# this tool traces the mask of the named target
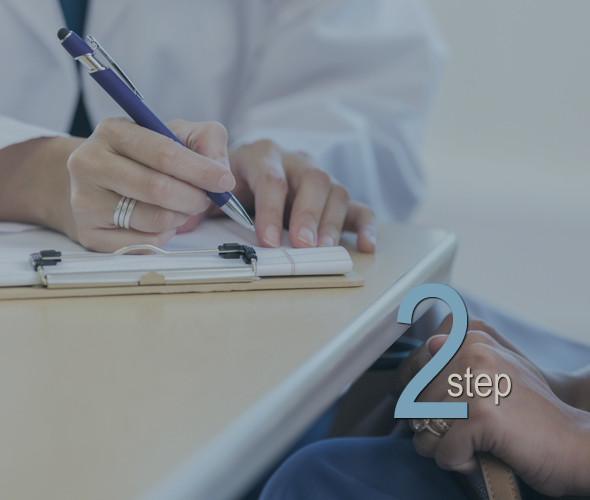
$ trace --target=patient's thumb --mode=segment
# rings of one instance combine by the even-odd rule
[[[446,341],[448,339],[448,335],[436,335],[429,338],[426,343],[427,348],[431,355],[435,355],[439,351]]]

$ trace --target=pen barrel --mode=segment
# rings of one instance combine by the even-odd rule
[[[184,145],[174,134],[141,100],[109,67],[107,69],[90,73],[90,75],[138,125],[163,135],[172,139],[180,144]],[[206,191],[209,198],[220,208],[226,204],[232,197],[231,192],[221,193],[214,193]]]

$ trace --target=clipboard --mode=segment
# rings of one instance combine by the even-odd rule
[[[185,236],[186,243],[170,250],[144,245],[125,247],[111,254],[95,254],[84,251],[74,253],[51,250],[36,251],[27,256],[30,266],[38,275],[40,284],[29,286],[16,286],[0,287],[0,300],[63,297],[184,293],[196,293],[263,290],[309,289],[328,288],[347,288],[364,286],[364,278],[351,271],[344,274],[323,274],[317,268],[309,275],[259,276],[259,257],[264,257],[270,249],[255,249],[252,245],[234,243],[219,245],[215,248],[184,248],[192,242]],[[45,230],[39,230],[39,235],[56,246],[62,242],[66,250],[71,250],[73,243],[65,237]],[[160,259],[161,269],[152,262],[146,267],[138,266],[137,262],[155,261],[155,256],[130,256],[126,254],[139,250],[153,252]],[[98,271],[87,263],[99,261],[118,262],[113,270]],[[281,249],[275,251],[282,251],[292,260],[291,256],[297,254],[298,249]],[[314,249],[318,252],[338,250],[333,249]],[[201,266],[200,259],[207,259],[207,265]],[[344,247],[339,249],[351,259]],[[178,265],[186,257],[187,265]],[[171,269],[165,262],[175,262]],[[41,239],[37,237],[29,240],[37,242]],[[129,263],[133,263],[135,267],[127,269]],[[218,231],[210,239],[219,237]],[[84,272],[84,267],[89,267],[88,272]],[[232,226],[230,233],[236,232]],[[0,239],[0,249],[4,240]]]

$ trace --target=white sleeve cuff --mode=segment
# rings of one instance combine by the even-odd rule
[[[25,123],[7,116],[3,115],[0,118],[0,150],[11,145],[24,142],[33,139],[41,137],[68,137],[69,134]]]

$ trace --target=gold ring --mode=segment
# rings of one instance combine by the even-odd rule
[[[427,430],[438,437],[443,437],[448,431],[450,427],[445,420],[438,418],[433,419],[413,419],[411,422],[411,428],[417,433]]]

